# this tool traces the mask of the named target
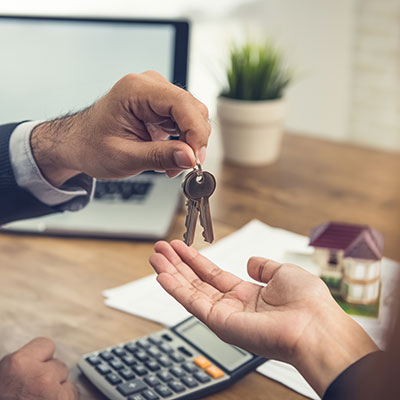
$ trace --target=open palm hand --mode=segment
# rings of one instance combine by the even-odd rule
[[[221,269],[193,248],[188,247],[182,241],[173,241],[172,243],[158,242],[155,246],[156,253],[149,260],[159,275],[157,279],[164,289],[183,305],[187,310],[206,324],[222,339],[253,352],[285,361],[291,359],[296,347],[306,333],[307,328],[311,326],[313,318],[325,307],[338,308],[327,288],[320,279],[310,274],[301,268],[290,264],[282,264],[259,257],[252,257],[248,263],[248,273],[253,279],[269,285],[260,285],[244,281],[236,276]]]
[[[193,248],[188,247],[182,241],[172,241],[171,244],[160,242],[155,244],[155,253],[150,257],[150,262],[158,274],[157,280],[165,290],[169,293],[189,311],[213,330],[222,340],[236,345],[260,355],[288,362],[294,365],[317,392],[321,396],[335,377],[350,365],[369,353],[377,350],[377,346],[360,326],[354,321],[337,305],[326,286],[319,278],[292,264],[283,264],[260,257],[253,257],[249,259],[247,267],[249,275],[264,285],[247,282],[234,275],[221,269]]]

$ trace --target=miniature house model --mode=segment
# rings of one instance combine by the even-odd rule
[[[358,225],[331,222],[315,227],[312,231],[309,244],[315,248],[314,259],[321,268],[321,277],[335,294],[340,294],[344,301],[359,304],[372,304],[378,300],[380,285],[380,268],[383,246],[383,236],[377,231],[365,225]]]

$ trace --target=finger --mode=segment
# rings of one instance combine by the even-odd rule
[[[161,241],[155,244],[154,248],[157,253],[150,258],[150,262],[158,273],[165,272],[172,274],[181,282],[182,286],[192,287],[200,291],[208,296],[212,296],[214,300],[221,297],[222,293],[200,279],[189,266],[184,263],[169,243]]]
[[[56,377],[56,378],[59,383],[63,383],[67,380],[69,372],[67,365],[63,362],[57,359],[51,359],[53,360],[48,360],[45,364],[47,368],[49,368]]]
[[[170,178],[174,178],[180,175],[184,170],[180,169],[177,170],[173,169],[171,170],[166,171],[166,175]]]
[[[168,260],[171,264],[175,265],[180,263],[183,261],[182,260],[168,242],[164,241],[157,241],[154,246],[154,250],[156,253],[160,253],[164,255]]]
[[[251,257],[248,262],[247,267],[248,272],[249,276],[258,281],[264,283],[268,283],[275,273],[280,268],[282,264],[275,261],[271,260],[261,257]]]
[[[169,135],[167,132],[158,125],[153,123],[145,123],[145,125],[148,131],[152,141],[163,141],[167,139],[168,139]]]
[[[177,271],[177,270],[166,258],[163,254],[156,253],[152,255],[149,259],[150,264],[152,265],[154,269],[158,274],[163,273],[167,273],[174,276],[179,282],[182,286],[191,287],[191,285],[188,279]]]
[[[119,82],[126,82],[126,78],[133,86],[133,90],[129,92],[131,105],[137,115],[142,121],[149,120],[148,116],[168,117],[175,121],[183,138],[192,148],[196,155],[202,147],[207,145],[211,129],[207,107],[188,92],[181,88],[168,82],[166,79],[156,72],[152,71],[148,71],[138,75],[130,74]],[[142,107],[137,107],[138,103]]]
[[[124,143],[128,163],[127,167],[129,167],[136,171],[139,170],[179,170],[193,168],[195,164],[195,156],[190,146],[182,141],[176,140],[172,140],[170,141],[140,142]]]
[[[206,106],[193,97],[190,93],[186,92],[186,96],[181,95],[177,102],[176,100],[171,109],[171,113],[179,128],[182,133],[183,138],[193,149],[197,155],[200,149],[207,146],[208,141],[211,131],[211,126],[208,117],[208,110]]]
[[[175,240],[170,243],[171,245],[183,261],[190,267],[191,267],[201,280],[211,285],[219,291],[225,293],[232,290],[236,286],[240,284],[243,281],[235,275],[221,269],[205,257],[200,254],[197,250],[192,247],[188,247],[183,241]]]
[[[18,351],[25,354],[29,357],[43,362],[52,359],[55,351],[55,345],[53,341],[47,338],[39,337],[34,339],[25,345]]]
[[[64,382],[61,386],[61,390],[59,396],[57,400],[78,400],[79,398],[79,392],[77,386],[71,382]]]
[[[188,288],[180,284],[175,275],[172,275],[168,273],[162,273],[157,276],[157,280],[164,289],[181,304],[183,305],[188,312],[194,315],[202,321],[207,323],[207,316],[209,315],[213,305],[211,298],[202,293],[198,290],[193,288]]]

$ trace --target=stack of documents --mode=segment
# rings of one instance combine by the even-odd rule
[[[289,262],[297,264],[315,274],[319,274],[319,267],[315,265],[311,258],[312,249],[308,247],[308,237],[300,235],[284,230],[271,227],[257,220],[253,220],[234,233],[220,240],[200,252],[221,267],[249,281],[253,281],[247,274],[247,260],[252,256],[261,256],[281,262]],[[158,322],[168,327],[176,324],[189,316],[187,311],[161,288],[157,282],[155,274],[115,288],[105,290],[102,294],[106,297],[105,304],[111,307],[145,318]],[[395,299],[394,294],[398,279],[399,264],[389,259],[383,259],[382,268],[382,301],[379,318],[353,317],[356,321],[362,325],[380,347],[384,349],[385,328],[390,318],[389,311],[391,303]],[[285,363],[271,360],[257,368],[258,372],[275,380],[312,399],[319,399],[317,395],[295,368]]]

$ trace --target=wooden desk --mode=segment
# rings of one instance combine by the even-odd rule
[[[152,244],[144,242],[62,239],[6,235],[2,234],[0,240],[0,355],[11,352],[36,336],[52,337],[58,346],[57,355],[71,366],[73,378],[79,385],[82,399],[104,399],[78,372],[75,365],[81,354],[153,332],[161,327],[157,324],[108,308],[103,303],[102,290],[148,275],[153,272],[146,259],[152,254]],[[338,220],[369,224],[380,230],[385,236],[385,256],[400,260],[400,247],[397,242],[400,237],[400,181],[400,155],[374,151],[293,135],[286,135],[281,158],[274,166],[246,169],[224,164],[217,173],[218,190],[210,201],[214,219],[216,240],[226,235],[255,217],[266,223],[307,235],[312,226],[330,220]],[[299,399],[303,398],[287,388],[253,372],[231,388],[211,398],[232,400],[247,399],[265,400],[272,399]],[[182,238],[184,217],[182,213],[176,217],[170,238]],[[195,245],[199,247],[204,246],[198,234]]]

